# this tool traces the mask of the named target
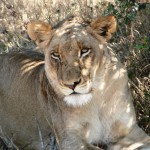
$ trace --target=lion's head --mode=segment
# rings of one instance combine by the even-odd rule
[[[88,25],[82,23],[76,18],[70,21],[65,22],[61,27],[54,29],[48,24],[40,21],[33,21],[28,24],[28,31],[29,37],[37,43],[37,45],[43,49],[45,56],[45,68],[47,77],[49,81],[52,85],[58,94],[63,97],[64,101],[69,105],[77,106],[85,104],[92,98],[92,94],[94,90],[94,88],[97,72],[101,65],[106,42],[111,38],[111,34],[116,31],[116,19],[112,16],[108,16],[104,17],[101,17],[92,22]]]

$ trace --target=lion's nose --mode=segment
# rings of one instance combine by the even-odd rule
[[[75,82],[74,82],[70,84],[66,84],[64,85],[71,89],[74,90],[77,85],[82,81],[80,80]]]

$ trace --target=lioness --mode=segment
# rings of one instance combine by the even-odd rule
[[[150,138],[138,127],[132,102],[132,97],[128,85],[128,79],[126,70],[118,60],[113,52],[107,48],[107,42],[116,29],[116,19],[112,16],[107,16],[103,17],[99,17],[88,25],[84,24],[80,20],[76,18],[67,21],[57,28],[52,29],[52,27],[46,23],[39,21],[33,21],[28,24],[28,33],[30,38],[36,42],[39,47],[43,50],[44,55],[40,53],[32,51],[22,52],[17,52],[0,55],[0,122],[1,130],[7,137],[12,138],[14,143],[21,149],[47,149],[43,146],[48,140],[50,131],[55,134],[60,150],[101,150],[93,144],[96,143],[107,145],[107,150],[150,150]]]

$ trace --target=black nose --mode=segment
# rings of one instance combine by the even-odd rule
[[[71,89],[74,90],[77,85],[82,81],[80,80],[78,81],[77,81],[73,83],[69,84],[66,84],[64,85]]]

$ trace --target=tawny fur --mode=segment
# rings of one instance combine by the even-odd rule
[[[47,24],[40,21],[32,22],[28,24],[28,33],[31,39],[35,41],[42,50],[44,54],[32,51],[22,52],[16,52],[0,55],[0,126],[3,131],[8,137],[13,139],[15,144],[20,148],[29,149],[41,149],[41,136],[45,146],[49,139],[49,135],[52,131],[55,135],[60,149],[65,150],[95,150],[101,149],[91,144],[106,144],[109,150],[150,150],[150,138],[140,129],[136,123],[136,119],[132,99],[128,85],[128,79],[126,70],[111,50],[107,48],[107,42],[111,37],[112,33],[116,31],[116,21],[113,16],[99,17],[89,25],[83,25],[76,19],[67,22],[57,29],[53,29]]]

